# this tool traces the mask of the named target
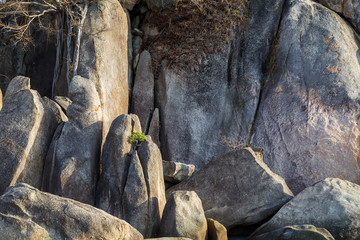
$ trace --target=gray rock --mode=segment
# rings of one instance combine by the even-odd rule
[[[141,37],[139,36],[135,36],[133,39],[133,56],[137,56],[139,54],[140,57],[140,51],[143,41]],[[136,67],[138,64],[139,63],[136,63]]]
[[[133,8],[138,2],[138,0],[121,0],[119,1],[123,7],[130,11],[134,9]]]
[[[95,190],[99,168],[98,167],[100,157],[101,137],[101,123],[102,115],[99,98],[95,86],[90,81],[79,76],[75,76],[73,79],[69,88],[69,94],[72,102],[67,111],[68,113],[69,121],[59,126],[56,133],[53,138],[47,157],[46,164],[44,171],[43,190],[58,195],[74,199],[89,204],[94,205],[95,201]]]
[[[147,232],[147,228],[149,220],[151,221],[151,217],[148,213],[148,193],[143,171],[140,161],[136,152],[132,154],[129,168],[123,195],[122,199],[123,201],[124,220],[134,227],[144,236],[148,235]]]
[[[30,78],[19,76],[11,80],[4,97],[4,105],[0,113],[0,153],[1,157],[0,172],[1,177],[0,186],[0,194],[2,194],[6,188],[19,182],[25,182],[39,188],[41,184],[43,169],[47,151],[50,144],[52,136],[57,126],[57,122],[55,116],[42,100],[38,92],[30,89]]]
[[[222,224],[215,220],[210,218],[207,218],[208,234],[209,239],[212,240],[228,240],[227,234],[227,230]]]
[[[89,79],[96,87],[100,98],[103,115],[102,124],[102,140],[105,141],[109,129],[113,120],[117,117],[122,114],[128,113],[129,104],[128,67],[128,51],[127,47],[128,29],[127,17],[118,0],[103,0],[90,3],[85,23],[84,32],[82,38],[80,52],[80,57],[78,71],[78,75]]]
[[[3,95],[1,89],[0,90],[0,111],[2,109],[3,105]]]
[[[172,8],[176,6],[178,2],[178,0],[146,0],[146,1],[148,8],[154,11],[159,11],[165,9]]]
[[[133,150],[132,144],[129,142],[132,132],[141,132],[140,121],[136,115],[127,115],[123,114],[114,120],[110,129],[102,150],[102,159],[101,157],[102,170],[97,187],[97,207],[119,218],[124,218],[124,213],[122,200],[123,198],[123,194],[126,184],[126,180],[129,174],[128,170],[131,162],[131,154]]]
[[[360,230],[359,217],[360,211],[359,207],[360,197],[360,186],[345,180],[334,178],[328,178],[304,190],[281,208],[270,220],[255,231],[254,236],[273,231],[291,225],[297,225],[310,224],[320,228],[325,228],[330,232],[335,239],[359,239],[360,235]]]
[[[195,166],[191,164],[185,164],[177,162],[163,161],[163,166],[164,178],[166,181],[171,182],[177,183],[182,181],[188,178],[193,174],[195,170]]]
[[[152,139],[157,145],[160,149],[161,144],[160,141],[160,122],[159,109],[157,108],[153,111],[150,123],[148,130],[148,135],[150,135]]]
[[[195,240],[202,240],[207,239],[207,223],[201,201],[200,199],[194,191],[176,191],[171,194],[168,200],[165,207],[160,229],[159,236],[164,237],[186,237]]]
[[[360,134],[357,117],[360,85],[356,79],[360,78],[360,69],[358,63],[358,37],[345,21],[335,13],[319,4],[309,0],[290,1],[286,5],[281,25],[278,49],[278,55],[273,57],[277,62],[277,68],[273,79],[266,83],[259,108],[255,125],[255,131],[251,145],[265,148],[265,161],[274,172],[282,176],[292,190],[296,193],[322,179],[334,176],[360,183],[360,173],[357,161],[359,148],[358,141]]]
[[[57,104],[61,106],[62,110],[63,109],[66,113],[69,106],[72,102],[68,97],[62,96],[56,96],[55,95],[54,100]]]
[[[145,50],[141,53],[138,65],[136,70],[135,79],[134,85],[132,93],[132,107],[131,112],[135,114],[139,117],[142,129],[146,133],[150,123],[151,115],[154,109],[154,76],[152,71],[151,62],[151,56],[149,52]]]
[[[44,103],[52,110],[55,116],[58,123],[59,125],[62,122],[64,122],[68,121],[68,118],[63,111],[59,105],[54,101],[45,96],[43,99]]]
[[[166,202],[165,191],[164,179],[163,174],[162,157],[159,149],[155,143],[153,143],[150,136],[147,136],[147,141],[142,143],[138,149],[138,153],[144,173],[146,184],[148,191],[148,200],[149,198],[148,207],[148,213],[151,218],[148,224],[148,233],[145,237],[150,237],[155,236],[159,229],[162,216]]]
[[[242,101],[242,99],[236,86],[240,80],[235,73],[231,73],[237,71],[237,54],[233,53],[240,51],[240,42],[241,34],[237,34],[237,38],[233,40],[229,46],[225,46],[224,53],[213,54],[203,61],[199,68],[199,72],[181,71],[177,73],[163,65],[158,81],[157,100],[157,106],[159,106],[161,123],[161,145],[163,157],[168,161],[181,162],[188,164],[194,164],[198,170],[207,163],[214,157],[226,152],[228,148],[223,144],[222,136],[244,136],[246,139],[248,135],[248,124],[236,119],[241,119],[241,114],[247,114],[239,107]]]
[[[353,26],[359,33],[360,29],[360,5],[359,1],[355,0],[317,0],[325,6],[341,14],[347,18]]]
[[[335,240],[333,237],[326,229],[322,228],[316,228],[315,226],[311,225],[295,225],[293,226],[287,226],[270,232],[259,235],[254,237],[250,237],[249,240],[268,240],[272,239],[283,240],[289,239],[296,240]]]
[[[167,190],[167,195],[174,191],[180,190],[195,191],[202,201],[206,217],[215,219],[228,228],[237,225],[250,225],[258,223],[264,220],[272,215],[294,196],[282,178],[271,171],[263,161],[261,155],[253,152],[250,148],[240,150],[232,151],[220,156],[212,161],[202,169],[192,175],[189,179],[182,182]]]
[[[191,240],[193,239],[182,237],[164,237],[160,238],[148,238],[145,240]]]
[[[42,192],[26,184],[20,184],[8,188],[4,195],[0,196],[0,226],[1,234],[0,239],[4,240],[13,239],[52,239],[56,240],[67,239],[126,239],[130,240],[139,239],[143,239],[142,235],[127,223],[91,206],[68,199]]]

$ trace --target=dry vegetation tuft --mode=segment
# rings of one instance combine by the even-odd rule
[[[176,8],[152,13],[147,20],[149,24],[158,28],[160,34],[155,37],[148,39],[144,46],[149,49],[152,54],[154,66],[156,69],[161,60],[166,59],[169,65],[174,69],[184,69],[189,67],[196,68],[206,56],[206,54],[220,52],[224,51],[224,46],[228,43],[231,30],[236,27],[241,25],[246,26],[248,21],[250,5],[250,0],[179,0]]]

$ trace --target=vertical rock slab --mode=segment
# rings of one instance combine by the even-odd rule
[[[337,177],[360,183],[359,154],[359,141],[360,133],[358,123],[360,88],[359,40],[358,36],[350,26],[339,15],[319,4],[309,0],[302,0],[298,1],[290,0],[286,5],[281,25],[279,38],[278,53],[274,58],[277,68],[272,79],[266,83],[254,128],[255,132],[252,141],[253,146],[265,148],[264,157],[266,162],[273,171],[283,177],[291,189],[296,193],[318,181],[328,177]]]
[[[215,220],[210,218],[207,218],[208,234],[209,239],[212,240],[228,240],[227,231],[227,230],[222,224]]]
[[[47,151],[50,144],[52,136],[57,126],[57,122],[55,116],[51,110],[45,105],[40,96],[36,91],[30,89],[30,79],[25,77],[18,76],[13,79],[8,86],[4,99],[4,105],[0,113],[0,153],[1,157],[0,170],[1,179],[0,182],[0,194],[2,194],[6,188],[19,182],[25,182],[34,186],[40,189],[43,169]]]
[[[149,127],[148,131],[148,135],[151,136],[152,140],[156,143],[159,148],[161,147],[160,142],[160,120],[159,109],[157,108],[153,111]]]
[[[252,225],[260,222],[271,216],[293,197],[292,193],[289,189],[284,180],[279,176],[273,173],[263,161],[261,154],[255,153],[252,149],[248,148],[247,149],[235,150],[222,155],[212,161],[189,178],[167,190],[168,197],[174,191],[193,191],[197,193],[201,200],[203,205],[206,217],[215,219],[228,228],[238,225]]]
[[[139,62],[136,69],[134,85],[132,93],[132,107],[131,112],[135,114],[139,117],[142,129],[146,133],[150,123],[152,111],[154,110],[154,76],[152,70],[151,56],[149,52],[145,50],[140,55]]]
[[[335,239],[360,239],[360,219],[359,221],[360,210],[359,206],[360,200],[360,186],[345,180],[334,178],[327,178],[304,190],[286,204],[266,223],[260,227],[254,232],[253,237],[258,236],[262,234],[274,231],[292,225],[301,225],[308,224],[328,230]]]
[[[68,121],[68,118],[63,111],[59,105],[54,101],[45,96],[43,99],[44,103],[52,110],[55,115],[56,119],[59,125],[62,122],[64,122]]]
[[[141,132],[140,121],[136,115],[127,115],[123,114],[114,120],[109,131],[103,147],[101,162],[102,170],[97,187],[97,207],[119,218],[124,218],[123,204],[122,202],[124,190],[127,183],[127,178],[129,174],[129,170],[132,154],[134,151],[132,144],[129,142],[132,132]]]
[[[171,194],[168,200],[165,207],[160,229],[159,236],[164,237],[186,237],[195,240],[207,240],[207,223],[201,201],[200,199],[194,191],[176,191]]]
[[[143,240],[142,235],[134,228],[124,221],[114,217],[94,207],[70,199],[64,198],[40,191],[26,184],[19,184],[15,186],[8,188],[4,195],[0,196],[0,228],[2,231],[0,239],[31,239],[35,240],[46,239],[58,240],[67,239],[96,239],[111,240],[115,239],[130,240]]]
[[[136,152],[132,154],[131,159],[130,165],[122,199],[123,206],[124,220],[139,231],[143,236],[147,236],[147,228],[149,220],[151,220],[151,216],[148,213],[148,193],[143,171],[140,161]]]
[[[47,156],[46,165],[44,171],[43,190],[58,195],[70,198],[93,206],[95,202],[95,191],[97,179],[98,178],[101,141],[101,123],[102,115],[100,101],[94,84],[89,80],[76,75],[72,81],[69,90],[69,95],[72,102],[67,110],[69,120],[65,123],[60,125],[53,139]]]
[[[163,174],[162,157],[160,151],[155,143],[152,141],[150,136],[147,136],[147,141],[142,143],[138,149],[138,153],[144,173],[144,175],[148,192],[148,200],[149,198],[148,207],[148,213],[151,218],[148,225],[148,235],[143,237],[148,237],[155,236],[158,231],[164,208],[166,203],[165,190],[164,179]]]
[[[81,41],[80,54],[80,58],[78,70],[78,74],[90,80],[95,85],[100,98],[103,115],[102,122],[103,122],[102,137],[103,141],[105,141],[106,136],[113,120],[120,115],[128,112],[129,99],[128,90],[128,56],[127,45],[128,25],[126,15],[118,0],[106,0],[102,1],[96,1],[90,4],[84,26],[84,33]]]

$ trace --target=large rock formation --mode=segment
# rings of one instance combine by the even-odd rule
[[[80,60],[78,70],[78,74],[88,79],[95,84],[100,98],[103,115],[103,124],[102,139],[105,140],[108,131],[113,120],[120,115],[128,112],[129,99],[128,94],[128,62],[127,43],[128,25],[126,15],[118,0],[106,0],[102,1],[96,1],[90,4],[84,26],[84,33],[81,41],[80,54]]]
[[[39,188],[41,185],[43,169],[47,151],[50,144],[52,136],[58,124],[54,114],[50,108],[43,102],[39,94],[35,91],[30,89],[30,79],[19,76],[11,80],[4,98],[4,105],[0,113],[0,156],[1,156],[0,171],[1,178],[0,185],[0,195],[9,186],[19,182],[25,182]]]
[[[59,126],[54,136],[47,156],[42,189],[51,193],[70,198],[89,204],[94,205],[95,201],[95,190],[99,168],[98,168],[100,156],[101,138],[101,123],[102,115],[99,98],[94,84],[89,80],[76,75],[72,81],[69,90],[69,94],[72,101],[71,105],[67,109],[69,120]]]
[[[359,217],[360,211],[359,207],[360,201],[360,186],[347,181],[335,178],[328,178],[308,188],[307,188],[282,207],[271,219],[257,230],[253,235],[256,236],[282,228],[291,225],[297,225],[310,224],[320,228],[325,228],[333,235],[335,239],[360,239],[360,226]]]
[[[156,236],[165,204],[165,190],[163,174],[161,153],[156,144],[152,142],[151,137],[147,136],[147,140],[138,146],[134,143],[130,143],[130,138],[133,132],[141,132],[141,128],[139,120],[136,115],[121,115],[113,122],[103,148],[102,159],[102,171],[97,188],[97,207],[98,207],[119,218],[124,219],[130,223],[142,233],[146,237]]]
[[[253,237],[250,237],[249,240],[259,240],[280,239],[305,240],[335,240],[333,237],[326,229],[322,228],[318,228],[312,225],[295,225],[293,226],[288,226],[269,232]]]
[[[360,76],[360,66],[358,60],[359,38],[355,32],[340,16],[321,5],[309,0],[291,0],[286,4],[280,30],[279,41],[275,47],[278,53],[272,57],[271,61],[276,67],[273,77],[265,83],[254,129],[252,144],[265,149],[265,161],[274,172],[282,176],[292,190],[296,193],[316,182],[327,177],[338,177],[360,183],[360,173],[358,164],[359,148],[358,141],[360,134],[358,123],[358,102],[360,98],[360,85],[357,80]]]
[[[161,225],[159,235],[163,237],[187,237],[194,240],[207,240],[207,221],[205,217],[203,207],[200,199],[195,192],[191,191],[176,191],[171,194],[168,200],[165,207],[163,217],[161,221]]]
[[[202,201],[206,217],[215,219],[228,228],[237,225],[250,225],[260,222],[273,214],[292,198],[293,195],[282,178],[271,171],[263,161],[261,155],[254,152],[250,149],[243,149],[226,153],[211,162],[200,170],[192,175],[188,180],[182,182],[167,190],[167,194],[179,190],[195,191]]]
[[[0,196],[0,220],[1,240],[16,239],[52,239],[56,240],[67,239],[106,239],[110,240],[117,239],[131,240],[138,239],[143,239],[142,235],[127,223],[89,205],[80,203],[76,201],[60,197],[50,194],[42,192],[26,184],[19,184],[15,186],[8,188],[4,195]]]
[[[127,178],[129,174],[128,170],[131,162],[132,144],[129,142],[132,132],[141,132],[141,128],[139,120],[136,115],[127,115],[123,114],[114,120],[112,124],[104,144],[102,154],[101,162],[102,170],[97,187],[97,207],[119,218],[124,218],[122,203],[123,192],[125,188]]]

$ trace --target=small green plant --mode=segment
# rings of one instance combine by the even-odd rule
[[[147,141],[146,137],[143,133],[139,132],[132,132],[132,134],[130,138],[130,143],[135,143],[136,145],[141,143]]]
[[[247,142],[246,145],[247,149],[249,147],[251,147],[251,143],[249,142]]]
[[[240,110],[243,111],[244,110],[246,105],[246,101],[244,100],[242,100],[240,104]]]
[[[239,10],[234,10],[232,11],[233,15],[237,15],[239,12]]]

